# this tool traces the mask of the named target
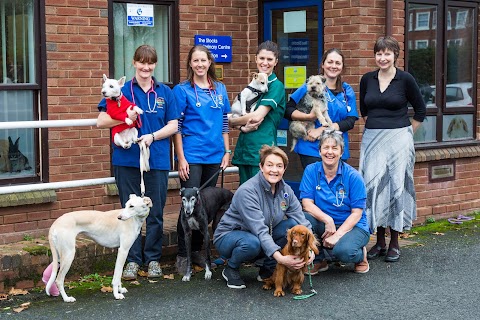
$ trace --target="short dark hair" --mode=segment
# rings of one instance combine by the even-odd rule
[[[276,43],[269,40],[262,42],[258,47],[256,54],[258,55],[261,50],[264,50],[273,52],[274,55],[278,60],[280,52],[279,51],[278,46]]]
[[[385,36],[383,37],[379,37],[376,42],[374,46],[374,54],[375,54],[380,51],[391,50],[394,54],[394,60],[395,62],[398,58],[400,53],[400,47],[398,41],[394,38],[390,36]]]
[[[150,63],[154,64],[157,63],[157,56],[156,49],[153,47],[149,45],[140,45],[135,51],[133,58],[134,61],[142,63]]]

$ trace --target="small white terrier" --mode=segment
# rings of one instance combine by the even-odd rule
[[[307,82],[307,93],[299,102],[296,106],[297,110],[309,114],[313,109],[316,116],[320,123],[325,127],[332,126],[332,122],[328,114],[328,107],[325,94],[326,90],[325,77],[318,75],[308,77]],[[291,150],[292,152],[299,138],[305,139],[307,132],[315,127],[315,126],[313,121],[292,121],[289,127],[290,132],[293,137]]]
[[[231,107],[232,114],[232,118],[234,118],[245,115],[246,113],[254,111],[256,107],[256,103],[262,94],[268,92],[268,75],[264,73],[252,73],[252,80],[246,88],[242,90],[242,92],[238,94],[233,103]]]
[[[107,106],[107,113],[113,119],[125,122],[112,128],[112,137],[113,141],[116,145],[126,149],[130,148],[132,144],[137,142],[138,138],[138,134],[137,127],[141,128],[141,123],[139,115],[143,114],[143,110],[136,106],[122,95],[121,89],[125,83],[126,77],[123,77],[118,80],[114,79],[109,79],[104,73],[103,76],[102,95],[106,98]],[[128,116],[127,110],[132,110],[137,113],[138,117],[136,121],[132,121]]]

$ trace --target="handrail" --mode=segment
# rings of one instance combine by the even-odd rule
[[[0,187],[0,195],[7,194],[27,192],[49,190],[53,190],[65,188],[69,188],[91,186],[115,183],[115,177],[109,177],[107,178],[103,178],[89,179],[47,183],[38,183],[22,185],[13,185]],[[0,122],[0,129],[38,128],[86,126],[96,126],[97,119],[78,119],[76,120],[51,120],[29,121]],[[225,173],[238,173],[238,167],[234,166],[226,168]],[[178,177],[178,171],[169,172],[169,178],[174,178]]]

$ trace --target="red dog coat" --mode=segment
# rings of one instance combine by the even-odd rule
[[[141,128],[141,121],[140,116],[134,121],[132,125],[128,125],[124,121],[128,116],[126,110],[133,108],[134,104],[132,103],[122,94],[119,100],[106,99],[107,107],[107,114],[109,114],[112,119],[118,120],[124,122],[118,125],[111,128],[112,142],[113,142],[115,134],[120,132],[126,129],[134,127]]]

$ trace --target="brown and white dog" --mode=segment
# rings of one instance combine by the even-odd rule
[[[299,102],[296,106],[297,110],[302,112],[308,114],[313,110],[320,123],[325,127],[332,126],[332,122],[328,114],[328,108],[325,93],[326,92],[325,77],[319,75],[309,76],[307,83],[307,93]],[[305,139],[309,130],[313,129],[315,125],[313,121],[292,121],[289,126],[289,130],[293,137],[291,150],[292,152],[299,138]]]
[[[309,254],[311,250],[316,254],[320,253],[317,247],[319,243],[312,231],[303,225],[297,225],[287,231],[287,243],[281,251],[282,255],[291,255],[298,256],[306,262],[309,260]],[[280,297],[285,295],[283,288],[290,286],[292,287],[292,293],[297,295],[302,293],[301,287],[304,281],[304,273],[306,272],[307,266],[297,270],[289,269],[284,265],[278,263],[271,278],[266,279],[262,289],[269,290],[275,285],[274,297]]]
[[[268,92],[268,75],[264,73],[252,73],[252,80],[249,85],[238,94],[233,103],[231,107],[232,115],[233,118],[242,116],[249,112],[253,112],[256,107],[256,103],[262,94]]]
[[[121,282],[122,270],[130,248],[139,235],[143,223],[147,217],[152,206],[151,198],[145,197],[141,198],[132,193],[124,209],[114,210],[103,212],[92,210],[76,211],[64,214],[55,221],[50,228],[48,236],[53,259],[51,275],[46,286],[46,293],[50,296],[50,289],[54,280],[65,302],[75,302],[75,298],[66,294],[64,287],[65,277],[74,259],[75,253],[76,237],[80,232],[105,247],[112,248],[118,248],[116,263],[112,282],[113,292],[115,299],[123,299],[127,289],[122,287]],[[60,270],[57,269],[60,262]]]
[[[126,77],[123,77],[118,80],[114,79],[109,79],[104,73],[103,76],[102,94],[105,98],[107,103],[107,113],[113,119],[125,122],[112,128],[112,140],[116,145],[125,149],[130,148],[132,144],[137,142],[138,138],[138,132],[137,127],[141,128],[140,114],[143,114],[143,110],[138,107],[131,102],[122,94],[121,89],[125,83]],[[132,121],[128,116],[127,110],[132,110],[137,113],[138,117],[136,121]]]

